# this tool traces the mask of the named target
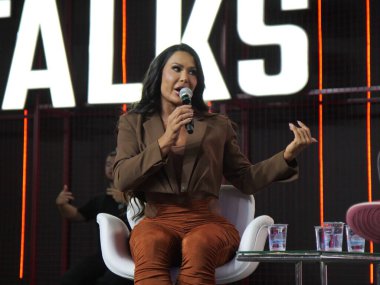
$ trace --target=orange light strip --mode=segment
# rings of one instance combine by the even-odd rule
[[[26,202],[26,192],[27,170],[27,162],[28,154],[27,150],[28,144],[28,111],[24,109],[23,130],[23,154],[22,177],[22,195],[21,216],[21,220],[20,243],[20,253],[19,274],[19,278],[22,279],[24,275],[24,268],[25,246],[25,224]]]
[[[122,82],[125,83],[127,82],[127,68],[126,64],[127,44],[127,9],[126,1],[128,0],[123,0],[122,3],[122,55],[121,53],[122,61]]]
[[[127,67],[126,63],[127,47],[127,0],[123,0],[122,3],[122,52],[121,56],[122,60],[122,81],[124,85],[127,81]],[[125,114],[127,111],[127,105],[123,103],[122,108],[122,110]]]
[[[371,91],[367,91],[366,119],[367,141],[367,159],[368,181],[368,201],[372,203],[372,184],[371,149],[371,101],[370,103],[371,95]],[[367,65],[367,88],[371,87],[371,49],[370,26],[370,0],[366,0],[366,47],[367,59],[366,57]]]
[[[367,175],[368,187],[368,201],[372,203],[372,169],[371,138],[371,103],[370,101],[371,97],[371,93],[369,90],[367,93],[366,116],[366,132],[367,146],[366,144],[367,152],[367,169],[368,177]],[[371,40],[370,31],[371,33],[370,24],[370,0],[366,0],[366,54],[367,88],[371,87]],[[370,284],[374,284],[374,267],[372,263],[370,266]],[[373,242],[370,242],[370,251],[372,254],[374,249],[373,246]]]
[[[209,108],[208,112],[211,113],[212,111],[212,101],[208,101],[207,104],[207,105]]]
[[[323,225],[324,219],[324,175],[323,168],[324,164],[323,157],[323,96],[321,92],[318,97],[319,98],[318,103],[318,109],[319,119],[318,124],[319,130],[318,134],[319,158],[319,183],[320,205],[320,224]],[[322,0],[318,0],[318,89],[321,90],[323,89],[323,50],[322,39],[323,41],[322,34]]]

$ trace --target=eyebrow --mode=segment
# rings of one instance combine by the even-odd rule
[[[184,68],[184,65],[181,64],[177,62],[173,62],[172,65],[177,65],[183,68]],[[196,66],[190,66],[189,69],[193,69],[197,70]]]

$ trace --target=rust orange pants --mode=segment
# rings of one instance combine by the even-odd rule
[[[196,200],[184,205],[155,204],[157,215],[153,218],[145,218],[131,231],[130,246],[135,265],[135,284],[142,285],[169,285],[173,284],[170,277],[170,267],[181,266],[176,285],[208,285],[215,284],[215,269],[228,261],[234,256],[240,241],[239,233],[232,224],[222,217],[210,211],[207,200]]]

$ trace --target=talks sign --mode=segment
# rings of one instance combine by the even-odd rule
[[[19,29],[2,106],[2,110],[20,109],[24,108],[28,90],[49,88],[54,108],[75,107],[75,99],[56,2],[56,0],[25,0],[20,21]],[[239,86],[246,94],[254,96],[283,95],[293,94],[301,90],[308,82],[308,39],[304,29],[295,25],[285,25],[267,26],[264,22],[264,8],[265,0],[237,0],[237,31],[240,38],[245,44],[253,46],[266,45],[279,45],[281,53],[280,73],[273,75],[265,74],[264,59],[241,60],[237,61]],[[223,0],[196,0],[183,33],[181,28],[182,0],[156,0],[156,55],[170,45],[182,42],[190,44],[199,54],[203,65],[208,87],[204,95],[205,101],[227,99],[231,98],[227,87],[208,42],[209,36],[220,7]],[[141,98],[142,83],[113,84],[113,62],[114,0],[90,0],[90,12],[88,104],[110,104],[135,102]],[[39,34],[41,35],[46,62],[46,69],[33,70],[32,65]],[[308,0],[281,0],[281,7],[284,11],[308,9]],[[11,17],[11,0],[0,0],[0,18]]]

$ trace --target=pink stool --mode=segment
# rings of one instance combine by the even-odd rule
[[[376,243],[380,243],[380,200],[375,202],[365,202],[352,205],[347,211],[346,216],[346,222],[352,229],[356,233],[367,240],[372,241]]]

